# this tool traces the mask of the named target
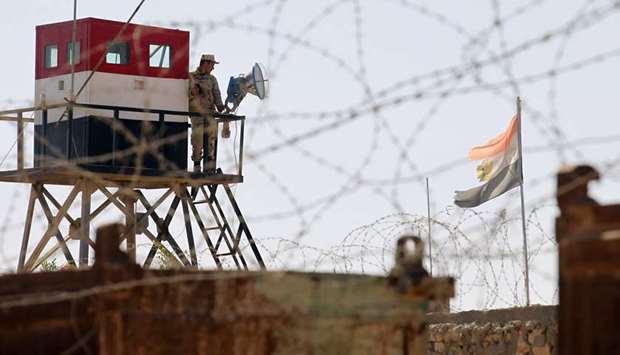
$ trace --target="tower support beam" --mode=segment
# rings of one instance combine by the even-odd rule
[[[29,240],[31,229],[34,210],[35,205],[37,197],[37,190],[33,184],[30,190],[29,201],[27,209],[26,218],[24,226],[24,230],[19,258],[17,271],[19,272],[23,271]]]
[[[79,251],[79,267],[82,268],[88,266],[89,258],[90,225],[91,199],[93,188],[88,181],[83,181],[81,195],[82,193],[81,202],[81,219],[79,227],[80,228]]]
[[[32,272],[47,261],[54,261],[44,267],[67,267],[55,264],[56,256],[61,250],[68,267],[87,268],[90,261],[90,248],[94,248],[94,243],[90,238],[91,225],[94,219],[113,207],[125,217],[125,230],[120,239],[126,239],[127,251],[131,261],[136,262],[143,260],[144,267],[152,267],[154,262],[161,267],[186,267],[190,268],[213,267],[220,269],[230,267],[242,270],[249,270],[247,255],[248,249],[253,255],[256,263],[262,270],[265,266],[262,257],[230,188],[222,183],[194,184],[172,180],[165,190],[155,196],[150,192],[147,197],[143,188],[111,183],[96,177],[82,176],[74,183],[68,195],[62,199],[55,196],[57,189],[47,190],[45,182],[33,179],[29,199],[17,268],[21,272]],[[38,239],[32,235],[33,218],[37,209],[37,200],[47,223],[45,231]],[[70,212],[79,194],[80,196],[80,218],[73,218]],[[94,194],[102,194],[104,199],[93,211],[92,204]],[[148,249],[140,249],[138,237],[146,237],[150,245]],[[162,207],[167,200],[171,203],[160,218]],[[196,225],[202,238],[195,238]],[[171,230],[179,227],[183,228],[182,232]],[[206,250],[208,258],[200,257]],[[227,213],[231,206],[234,214]],[[223,191],[218,189],[219,184],[223,186]],[[74,259],[72,252],[80,257]],[[182,211],[177,213],[180,204]],[[50,243],[54,238],[57,243]],[[224,199],[217,198],[221,194]],[[154,222],[149,226],[149,220]]]

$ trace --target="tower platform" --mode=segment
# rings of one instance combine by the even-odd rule
[[[89,165],[69,165],[55,167],[33,168],[18,170],[0,171],[0,182],[7,182],[37,184],[62,185],[68,186],[77,184],[80,180],[88,179],[107,187],[129,187],[140,189],[161,189],[180,184],[195,187],[218,184],[234,184],[243,182],[243,177],[236,174],[230,174],[218,173],[211,175],[203,173],[195,173],[184,171],[164,171],[148,169],[139,170],[134,168],[112,169],[103,166]]]

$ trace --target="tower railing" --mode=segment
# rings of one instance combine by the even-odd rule
[[[17,137],[15,143],[17,147],[17,171],[22,172],[25,168],[24,155],[24,124],[35,123],[35,119],[26,117],[25,114],[41,112],[41,134],[35,134],[35,140],[41,143],[41,150],[40,155],[42,167],[50,167],[48,151],[54,149],[48,142],[48,127],[52,124],[48,120],[50,110],[62,108],[65,110],[58,121],[66,120],[66,146],[63,157],[58,154],[53,154],[54,160],[51,165],[59,165],[74,164],[87,163],[88,159],[73,157],[71,148],[73,133],[73,122],[75,109],[79,108],[104,111],[109,111],[110,114],[100,118],[109,119],[112,131],[111,154],[112,162],[127,152],[118,149],[116,142],[119,134],[125,134],[117,123],[122,117],[122,113],[141,113],[157,115],[158,121],[161,125],[167,116],[200,117],[206,118],[206,116],[198,112],[169,110],[94,104],[69,103],[45,104],[37,106],[0,111],[0,122],[15,122],[17,127]],[[238,159],[236,173],[236,177],[243,178],[243,163],[245,116],[222,113],[212,114],[218,126],[226,123],[239,122],[238,145],[235,149],[238,153]],[[162,142],[149,142],[159,147],[173,142],[162,140]],[[186,123],[188,128],[192,127],[190,123]],[[204,139],[205,145],[208,139]],[[206,145],[203,150],[206,152]]]

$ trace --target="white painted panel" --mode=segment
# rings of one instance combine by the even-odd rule
[[[84,103],[114,106],[122,106],[153,109],[188,111],[187,80],[128,75],[96,72],[84,90],[77,99],[77,103]],[[50,104],[64,102],[64,98],[69,97],[70,87],[70,74],[37,80],[35,84],[35,100],[38,105],[41,99],[41,94],[45,94],[46,102]],[[121,112],[120,117],[126,119],[157,121],[159,117],[155,114]],[[74,112],[74,117],[81,117],[89,115],[94,115],[106,117],[112,117],[112,111],[102,110],[79,109]],[[57,122],[64,109],[49,110],[48,123]],[[76,73],[76,91],[87,78],[90,71]],[[166,115],[164,119],[168,122],[187,122],[187,117]],[[41,114],[37,113],[35,120],[36,124],[41,124]],[[59,81],[64,81],[64,90],[59,89]]]
[[[62,103],[66,103],[65,98],[69,98],[70,94],[71,74],[41,79],[35,81],[35,103],[38,107],[41,103],[44,94],[47,105]],[[85,71],[81,72],[75,73],[75,91],[77,91],[85,81],[90,72]],[[64,111],[63,107],[58,109],[53,109],[48,111],[48,121],[49,123],[58,121]],[[79,102],[88,102],[90,85],[88,84],[81,94]],[[41,124],[41,112],[37,111],[35,114],[35,124]],[[64,86],[64,90],[60,90],[59,86],[60,82]],[[83,113],[78,113],[75,117],[85,116]]]

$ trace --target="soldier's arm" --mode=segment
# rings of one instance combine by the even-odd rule
[[[214,76],[213,79],[213,85],[212,90],[215,102],[216,108],[217,106],[218,111],[222,112],[226,109],[222,101],[221,95],[218,83],[216,78]]]
[[[197,96],[197,94],[196,83],[192,74],[190,73],[188,76],[188,94],[189,98],[193,98],[193,97]]]

